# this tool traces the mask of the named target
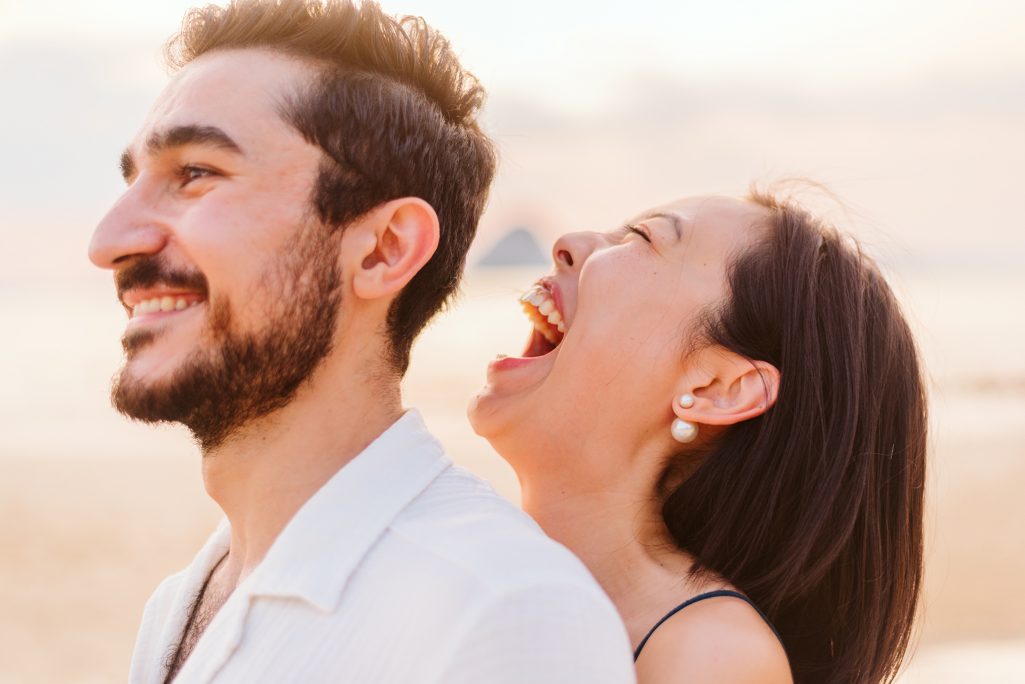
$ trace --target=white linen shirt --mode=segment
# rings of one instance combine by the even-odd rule
[[[621,684],[635,681],[627,634],[611,602],[575,555],[547,537],[532,520],[473,475],[451,464],[416,412],[410,410],[308,500],[279,535],[260,564],[235,590],[208,626],[175,680],[180,683],[293,682],[496,684],[545,683]],[[128,677],[132,684],[163,683],[194,602],[213,567],[229,551],[230,527],[224,520],[187,569],[166,579],[147,602]]]

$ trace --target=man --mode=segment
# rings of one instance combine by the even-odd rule
[[[118,295],[130,317],[123,340],[126,361],[111,390],[115,408],[138,421],[183,423],[199,442],[206,489],[225,512],[225,520],[186,570],[165,580],[147,603],[131,667],[131,682],[625,682],[633,680],[627,636],[611,604],[579,562],[479,480],[451,465],[414,411],[402,412],[399,386],[414,338],[453,292],[494,172],[494,151],[474,120],[484,92],[457,62],[444,39],[418,19],[393,20],[371,2],[241,1],[191,11],[167,52],[177,71],[121,159],[128,188],[96,229],[89,252],[96,265],[113,270]]]

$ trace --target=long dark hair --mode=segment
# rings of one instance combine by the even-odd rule
[[[765,415],[731,427],[711,448],[692,475],[666,494],[662,515],[676,543],[695,558],[694,573],[715,572],[748,594],[766,613],[781,634],[796,682],[873,683],[894,679],[909,644],[923,574],[923,505],[927,420],[925,391],[915,343],[893,294],[873,262],[854,243],[792,203],[755,191],[750,199],[768,209],[770,220],[764,239],[734,259],[728,274],[729,293],[723,305],[708,314],[697,339],[776,366],[782,374],[777,403]]]

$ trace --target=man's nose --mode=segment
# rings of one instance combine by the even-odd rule
[[[97,266],[108,269],[116,269],[134,257],[155,255],[165,247],[168,237],[167,225],[158,216],[153,206],[147,202],[141,188],[136,183],[119,198],[95,228],[89,247],[89,258]]]

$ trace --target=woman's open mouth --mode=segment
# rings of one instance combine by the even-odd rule
[[[521,305],[534,326],[523,354],[523,358],[532,358],[545,355],[553,351],[562,340],[567,328],[562,316],[556,305],[556,301],[551,292],[544,285],[537,283],[520,298]]]

